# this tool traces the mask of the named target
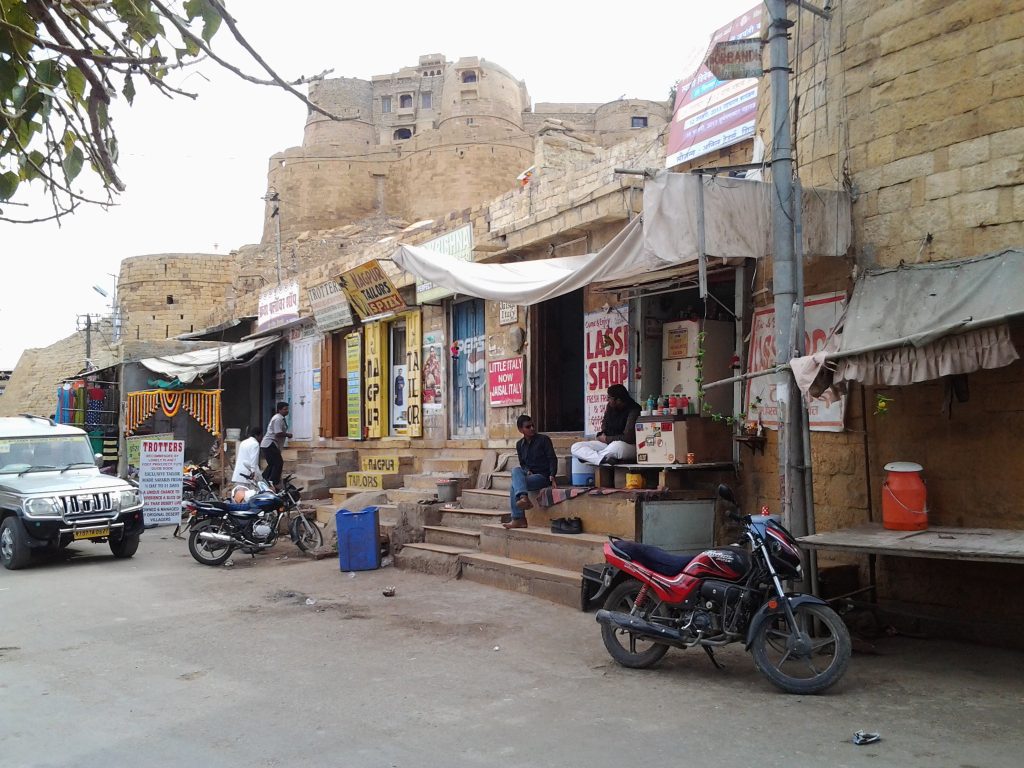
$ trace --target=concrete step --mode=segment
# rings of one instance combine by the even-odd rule
[[[352,449],[316,448],[311,451],[311,455],[305,460],[311,463],[335,466],[342,466],[348,469],[354,469],[358,464],[358,452]]]
[[[481,463],[481,459],[454,457],[445,457],[428,458],[423,459],[422,465],[422,472],[426,473],[435,472],[456,472],[471,476],[475,476],[479,470]]]
[[[281,451],[283,461],[286,463],[294,463],[308,460],[312,454],[312,449],[304,448],[301,449],[292,447],[287,447]]]
[[[470,508],[483,509],[499,509],[507,512],[509,509],[509,495],[508,490],[488,489],[467,489],[463,491],[462,500],[463,505]]]
[[[464,474],[454,473],[423,473],[421,474],[410,474],[404,476],[404,486],[408,488],[422,488],[431,492],[436,492],[437,487],[437,483],[447,480],[456,480],[459,482],[460,490],[469,487],[471,482],[470,476]]]
[[[511,471],[492,472],[490,476],[491,480],[490,489],[508,491],[511,489]],[[556,481],[560,487],[570,485],[570,480],[568,475],[560,474],[556,476]]]
[[[403,476],[396,474],[388,474],[376,472],[350,471],[345,474],[346,487],[358,487],[368,490],[385,490],[403,487]]]
[[[466,548],[441,544],[417,543],[404,544],[400,551],[394,553],[394,563],[397,568],[412,570],[451,577],[458,577],[461,570],[460,556],[472,550]]]
[[[439,544],[463,548],[467,550],[478,550],[481,536],[480,529],[472,529],[429,525],[423,527],[426,543]]]
[[[478,553],[465,553],[460,556],[462,577],[470,581],[531,595],[576,608],[581,606],[581,572],[531,563],[492,554]]]
[[[415,503],[422,499],[430,499],[435,497],[436,493],[431,490],[420,488],[400,488],[396,489],[390,489],[386,491],[390,503],[410,502]]]
[[[549,528],[524,528],[507,530],[499,525],[488,524],[481,527],[479,548],[482,553],[492,554],[517,560],[579,572],[584,565],[603,562],[603,546],[607,536],[586,533],[570,535],[552,533]]]
[[[393,524],[397,519],[397,505],[393,504],[377,504],[379,521],[383,525],[384,523]]]
[[[464,508],[460,509],[445,509],[441,506],[441,526],[478,530],[484,525],[501,523],[501,518],[509,511]]]

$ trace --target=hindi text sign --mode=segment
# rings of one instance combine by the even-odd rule
[[[277,328],[299,319],[299,287],[296,279],[262,290],[259,296],[258,307],[257,332]]]

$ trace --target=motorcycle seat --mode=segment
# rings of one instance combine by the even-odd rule
[[[222,512],[231,512],[236,514],[249,512],[254,513],[260,511],[252,508],[247,504],[237,504],[228,502],[216,501],[205,501],[197,504],[197,508],[208,510],[206,511],[214,510]]]
[[[682,556],[674,555],[658,547],[624,539],[614,539],[612,543],[613,548],[625,554],[629,559],[642,565],[657,573],[667,576],[677,576],[690,562],[694,556]]]

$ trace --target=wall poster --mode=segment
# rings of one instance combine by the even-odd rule
[[[584,320],[584,340],[585,348],[584,371],[585,413],[584,432],[588,435],[596,435],[600,430],[607,403],[607,388],[614,384],[629,386],[629,336],[628,305],[623,305],[602,310],[586,314]]]
[[[345,336],[347,401],[347,431],[349,439],[358,440],[363,439],[363,421],[362,372],[362,349],[361,336],[358,332]]]
[[[422,387],[422,405],[424,412],[442,412],[444,407],[444,375],[445,365],[444,334],[438,330],[423,334],[422,354],[423,358]]]
[[[365,358],[364,363],[365,403],[365,423],[364,434],[368,439],[385,437],[387,430],[386,426],[387,402],[387,377],[386,328],[382,322],[373,322],[365,325]]]
[[[420,310],[405,315],[406,323],[406,412],[407,432],[410,437],[421,437],[423,433],[422,398],[422,365],[421,361],[422,347],[422,323]]]
[[[499,407],[523,405],[524,401],[525,358],[522,356],[513,358],[488,361],[488,379],[489,401],[491,407]]]

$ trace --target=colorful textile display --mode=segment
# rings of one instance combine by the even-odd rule
[[[221,390],[186,390],[173,392],[158,390],[150,390],[129,393],[126,398],[125,431],[129,436],[159,408],[169,418],[173,418],[182,408],[196,419],[210,434],[219,435],[221,428]]]

